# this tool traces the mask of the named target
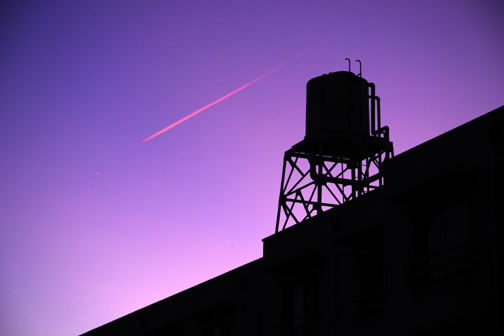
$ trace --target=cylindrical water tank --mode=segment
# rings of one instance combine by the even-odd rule
[[[352,72],[340,71],[316,77],[307,82],[306,125],[306,138],[320,131],[333,131],[361,135],[370,135],[369,124],[369,103],[368,82],[364,79],[357,76]]]

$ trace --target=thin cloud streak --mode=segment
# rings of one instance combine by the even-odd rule
[[[152,135],[146,139],[141,142],[143,143],[163,133],[185,121],[193,117],[199,113],[220,102],[235,94],[253,84],[273,73],[283,67],[303,56],[310,51],[317,47],[317,46],[305,51],[294,58],[278,66],[266,73],[248,83],[226,95],[211,103],[205,106],[190,114],[158,132]]]

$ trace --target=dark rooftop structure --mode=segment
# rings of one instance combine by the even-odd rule
[[[335,72],[312,79],[307,85],[307,121],[305,138],[285,153],[275,234],[263,239],[263,257],[85,333],[84,336],[118,335],[145,336],[178,335],[262,335],[294,336],[323,335],[452,335],[456,334],[503,335],[504,307],[503,281],[504,269],[504,106],[396,156],[386,126],[381,125],[379,101],[373,84],[350,72]]]

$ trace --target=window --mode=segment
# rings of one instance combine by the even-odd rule
[[[356,315],[359,321],[362,322],[382,316],[385,312],[384,307],[385,296],[384,291],[384,261],[383,257],[384,245],[384,224],[380,223],[365,229],[341,240],[341,242],[352,244],[356,255],[356,270],[355,268],[356,283],[359,295],[353,302],[354,306],[352,310]]]
[[[360,294],[357,303],[357,308],[356,310],[358,318],[361,322],[384,315],[384,287],[383,254],[383,249],[382,245],[378,245],[371,249],[360,254],[359,261],[359,278]]]
[[[316,330],[317,287],[317,278],[313,276],[305,279],[301,279],[285,283],[283,287],[283,321],[280,328],[284,333],[281,335],[298,336],[312,335]]]
[[[383,250],[380,249],[375,251],[366,253],[360,256],[360,293],[363,294],[383,289]]]
[[[321,259],[323,251],[316,249],[304,249],[280,262],[274,264],[264,269],[263,271],[276,274],[281,288],[279,295],[282,304],[278,307],[281,319],[276,325],[277,331],[276,335],[287,336],[304,336],[315,335],[318,329],[318,284],[319,278],[318,274],[321,266]]]
[[[416,258],[414,262],[405,267],[406,278],[414,279],[415,284],[419,288],[465,273],[469,267],[469,228],[467,216],[467,202],[463,202],[447,207],[424,217],[416,223],[415,236],[415,250]]]
[[[283,331],[282,335],[297,336],[302,336],[311,335],[315,333],[316,329],[317,291],[317,278],[313,276],[305,279],[301,279],[285,283],[283,287],[283,320],[280,326],[281,331]]]
[[[466,203],[461,203],[445,210],[431,217],[427,224],[427,254],[434,256],[428,260],[428,266],[434,270],[429,275],[429,280],[431,281],[445,277],[468,268],[469,264],[463,257],[468,253],[468,247],[464,245],[467,243],[468,230],[466,208]],[[441,265],[446,265],[446,267],[437,267]],[[454,262],[458,260],[462,262]]]

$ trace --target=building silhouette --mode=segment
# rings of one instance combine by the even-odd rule
[[[311,79],[307,87],[307,119],[306,138],[285,153],[277,221],[275,233],[263,240],[263,257],[85,333],[84,336],[118,335],[147,336],[176,335],[262,335],[304,336],[313,335],[503,335],[504,307],[503,281],[504,277],[504,106],[396,156],[388,136],[388,128],[381,126],[379,104],[373,84],[348,71],[332,73]]]

